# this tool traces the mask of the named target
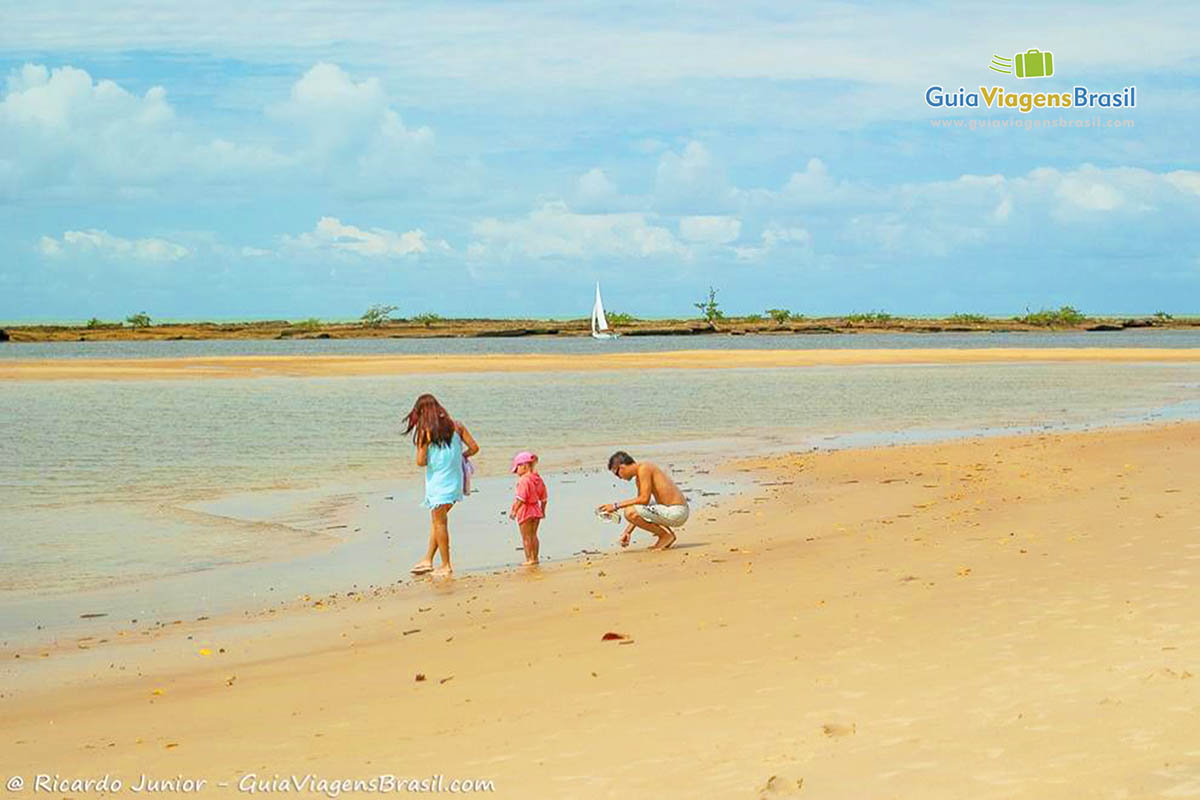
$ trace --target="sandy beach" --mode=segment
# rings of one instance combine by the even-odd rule
[[[95,380],[339,376],[365,376],[494,371],[499,372],[585,370],[760,368],[823,366],[1053,362],[1079,363],[1098,362],[1129,363],[1141,362],[1192,363],[1200,361],[1200,349],[1158,348],[1050,348],[746,350],[693,350],[641,353],[615,353],[591,355],[502,354],[492,355],[250,356],[124,359],[42,359],[0,360],[0,380],[41,380],[72,379]]]
[[[239,781],[298,778],[370,780],[373,776],[490,780],[501,797],[705,797],[1138,798],[1200,795],[1199,632],[1197,499],[1189,477],[1200,469],[1200,423],[789,455],[733,464],[759,491],[693,520],[674,551],[610,553],[538,570],[413,582],[379,593],[313,599],[276,618],[237,626],[216,619],[67,654],[9,653],[13,679],[0,697],[0,774],[23,776],[29,791],[37,772],[72,779],[120,778],[127,788],[152,778],[205,780],[203,795],[238,795]]]

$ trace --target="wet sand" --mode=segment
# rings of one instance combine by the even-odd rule
[[[92,359],[0,360],[0,380],[46,380],[77,379],[96,380],[235,378],[282,376],[366,376],[469,372],[516,372],[597,370],[759,368],[825,366],[1047,362],[1180,363],[1200,362],[1200,349],[1156,348],[996,348],[962,349],[850,349],[733,351],[701,350],[643,353],[616,353],[589,355],[507,354],[485,355],[292,356],[247,356],[158,359]]]
[[[44,772],[70,778],[182,776],[208,780],[204,796],[234,795],[242,775],[366,779],[379,774],[492,779],[500,797],[778,797],[1065,798],[1180,797],[1200,794],[1200,627],[1200,504],[1191,477],[1200,471],[1200,422],[1164,426],[780,456],[736,465],[760,492],[695,518],[669,553],[614,552],[533,572],[421,581],[377,593],[310,599],[272,623],[236,628],[216,620],[68,656],[27,653],[4,668],[44,678],[0,697],[0,777]]]

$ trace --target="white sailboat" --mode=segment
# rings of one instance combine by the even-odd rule
[[[620,334],[613,332],[610,328],[603,307],[599,284],[597,281],[596,287],[595,302],[592,310],[591,323],[591,334],[593,338],[600,339],[612,339],[617,338]]]

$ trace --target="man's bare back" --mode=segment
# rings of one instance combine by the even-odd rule
[[[650,495],[656,503],[667,506],[685,505],[686,500],[683,494],[671,478],[660,468],[652,462],[637,462],[636,484],[640,495],[644,495],[644,487],[648,485]]]

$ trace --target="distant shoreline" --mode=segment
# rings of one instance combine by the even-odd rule
[[[252,340],[390,338],[467,338],[586,337],[591,333],[588,319],[554,320],[439,319],[435,321],[391,320],[373,327],[359,322],[333,322],[276,320],[237,322],[187,322],[154,324],[138,327],[117,323],[85,325],[0,325],[0,342],[199,340]],[[1200,328],[1200,318],[1163,319],[1156,317],[1095,317],[1073,325],[1034,325],[1010,318],[974,318],[966,322],[952,318],[908,318],[869,314],[835,317],[799,318],[784,322],[734,316],[711,323],[698,319],[636,320],[613,326],[618,333],[629,336],[758,335],[877,333],[1103,332],[1145,328],[1184,330]]]

